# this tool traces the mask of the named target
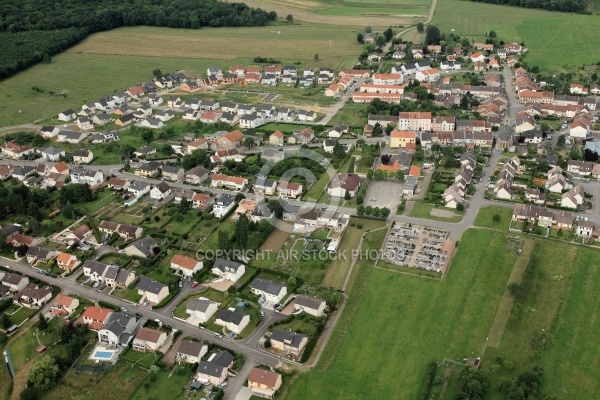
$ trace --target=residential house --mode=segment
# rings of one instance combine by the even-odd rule
[[[203,361],[201,360],[198,365],[196,372],[195,379],[203,384],[211,385],[216,386],[222,384],[228,376],[228,368],[222,365],[208,361]]]
[[[282,386],[282,378],[280,374],[262,369],[257,368],[253,368],[250,372],[247,379],[249,388],[250,388],[254,396],[272,399],[275,393]]]
[[[212,206],[214,199],[208,195],[203,193],[194,193],[194,194],[191,200],[192,202],[192,207],[198,209],[198,210],[203,211],[207,210],[210,206]]]
[[[135,175],[145,177],[155,177],[160,173],[160,169],[162,165],[160,162],[154,161],[145,162],[136,168]]]
[[[55,252],[51,250],[42,247],[36,246],[32,246],[28,248],[26,254],[26,258],[29,264],[34,264],[38,262],[38,261],[45,262],[55,257]]]
[[[413,131],[415,132],[424,130],[429,131],[431,130],[431,124],[432,116],[431,112],[400,112],[398,119],[398,123],[397,130],[404,131]]]
[[[167,337],[167,333],[163,331],[149,328],[145,327],[141,327],[136,334],[132,344],[132,349],[137,351],[146,352],[156,352],[166,341]]]
[[[231,149],[236,148],[241,146],[244,138],[244,134],[239,130],[235,130],[217,139],[216,143],[218,148],[227,149]]]
[[[204,356],[208,351],[208,346],[200,342],[193,341],[187,340],[182,340],[180,343],[176,353],[175,360],[177,362],[185,362],[190,364],[194,364],[199,363]]]
[[[147,236],[132,243],[124,249],[125,254],[129,256],[133,256],[143,258],[151,257],[154,253],[154,249],[158,247],[156,240],[149,236]]]
[[[171,187],[165,182],[158,183],[160,184],[154,186],[150,191],[150,198],[158,200],[163,200],[170,196],[172,191]]]
[[[71,271],[79,265],[80,263],[76,255],[71,254],[63,252],[58,254],[56,259],[57,265],[60,268],[67,271]]]
[[[76,164],[87,164],[91,163],[94,157],[94,156],[91,150],[81,149],[75,149],[73,152],[73,162]]]
[[[315,120],[317,116],[316,112],[304,110],[298,110],[297,115],[299,121],[306,121],[311,122]]]
[[[269,144],[274,145],[283,145],[284,141],[284,134],[280,131],[279,130],[274,132],[269,136]]]
[[[89,130],[93,129],[93,123],[91,119],[87,117],[81,117],[76,120],[76,123],[79,129],[84,130]]]
[[[251,285],[251,292],[267,301],[275,304],[280,303],[287,294],[287,288],[282,284],[259,278],[256,278]]]
[[[422,71],[417,71],[415,76],[416,80],[420,81],[421,82],[433,82],[438,80],[440,76],[438,69],[434,68],[430,68]]]
[[[123,115],[122,117],[118,118],[115,122],[116,125],[122,127],[130,124],[136,120],[136,118],[134,114],[130,113],[130,114]]]
[[[105,346],[113,348],[126,347],[133,337],[137,324],[136,318],[121,312],[112,312],[107,317],[103,326],[98,332],[99,343]]]
[[[52,291],[45,288],[41,288],[38,284],[32,283],[16,293],[13,297],[13,302],[22,306],[29,308],[40,308],[50,301],[52,297]]]
[[[156,118],[148,117],[141,121],[141,127],[153,129],[160,129],[164,126],[163,121],[162,121]]]
[[[342,173],[344,174],[339,174],[331,181],[327,187],[327,193],[331,196],[344,198],[347,192],[350,197],[354,197],[358,191],[361,181],[360,177],[356,174],[352,173]]]
[[[65,155],[65,150],[52,146],[51,146],[40,151],[43,159],[49,161],[59,161],[61,156],[64,157]]]
[[[16,143],[11,141],[3,144],[0,147],[2,153],[8,158],[16,160],[27,156],[34,153],[34,147],[26,145],[22,146]]]
[[[133,153],[136,157],[140,157],[147,158],[151,155],[156,153],[157,151],[156,147],[150,146],[144,146],[138,150]]]
[[[52,304],[51,311],[53,315],[58,316],[68,316],[74,313],[79,305],[79,300],[73,297],[61,294],[58,294],[54,299]]]
[[[169,294],[169,286],[162,283],[147,277],[141,276],[138,282],[137,287],[138,294],[142,296],[142,300],[145,300],[155,304],[159,303],[166,298]]]
[[[86,183],[91,186],[95,186],[101,184],[104,180],[104,176],[101,171],[97,171],[86,169],[79,167],[74,167],[71,173],[71,183]]]
[[[203,262],[193,258],[181,254],[177,254],[172,257],[170,264],[170,268],[180,272],[184,276],[192,276],[203,268]]]
[[[131,192],[134,197],[139,198],[150,192],[151,188],[151,184],[146,182],[140,181],[132,181],[128,188],[127,189],[130,194]]]
[[[11,273],[5,273],[1,278],[1,285],[8,287],[10,291],[15,292],[19,292],[24,289],[29,285],[29,277]]]
[[[263,177],[259,176],[255,182],[253,186],[254,193],[258,195],[267,195],[271,196],[276,193],[277,183],[276,181],[269,180]]]
[[[188,183],[199,185],[208,178],[208,170],[201,166],[197,166],[187,171],[184,175],[184,180]]]
[[[277,192],[279,197],[286,198],[298,198],[302,196],[303,190],[303,185],[295,182],[284,181],[279,183],[277,187]]]
[[[88,328],[92,330],[97,331],[101,330],[108,318],[113,312],[111,309],[108,309],[97,306],[88,306],[85,310],[82,315],[83,323],[88,325]]]
[[[215,199],[212,210],[212,214],[217,218],[222,218],[228,214],[235,206],[235,200],[233,196],[229,194],[224,193]]]
[[[594,225],[592,221],[581,220],[576,228],[575,232],[578,236],[586,238],[587,237],[588,238],[592,237],[594,230]]]
[[[16,179],[20,181],[24,181],[27,177],[36,173],[36,168],[32,166],[26,165],[23,166],[14,168],[12,171],[11,176]]]
[[[76,118],[77,116],[75,112],[71,109],[66,110],[58,114],[58,119],[61,121],[68,122]]]
[[[274,330],[271,335],[270,339],[273,348],[277,350],[288,352],[294,354],[300,354],[308,342],[308,336],[296,332],[292,332],[285,330]]]
[[[567,172],[577,176],[584,177],[590,176],[594,166],[594,163],[589,161],[573,160],[569,160],[567,166]]]
[[[108,187],[112,190],[121,191],[125,190],[129,187],[130,183],[128,180],[114,177],[116,178],[110,178],[107,182]]]
[[[245,272],[245,265],[234,261],[228,260],[221,258],[217,258],[211,270],[212,274],[216,275],[225,280],[235,282],[242,277]]]
[[[297,295],[294,300],[294,311],[302,311],[308,314],[316,317],[320,317],[324,315],[327,306],[325,301],[321,299],[309,296],[301,295]]]
[[[185,175],[184,170],[183,168],[174,166],[167,165],[163,165],[162,168],[162,179],[170,181],[175,182],[183,180]]]
[[[196,323],[197,322],[202,324],[206,322],[217,312],[218,308],[218,303],[213,302],[208,299],[200,297],[201,298],[192,298],[188,300],[186,307],[186,313],[190,314],[190,316],[194,318]]]
[[[217,312],[214,324],[221,326],[234,333],[239,334],[243,331],[246,326],[250,323],[250,317],[249,315],[236,310],[235,308],[228,308],[226,309],[222,309]]]
[[[248,183],[248,179],[239,177],[225,175],[221,174],[213,174],[211,177],[211,187],[222,187],[230,189],[230,190],[243,191]]]
[[[390,148],[406,148],[408,143],[416,144],[416,133],[412,131],[407,131],[395,130],[390,133]]]

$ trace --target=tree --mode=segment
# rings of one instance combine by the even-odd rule
[[[319,54],[317,53],[315,53],[314,58],[315,61],[318,61],[319,59]]]
[[[372,28],[371,26],[367,26],[365,29],[366,34],[367,33],[371,33],[372,32]]]
[[[37,400],[37,395],[34,388],[32,387],[27,387],[19,394],[20,400]]]
[[[3,314],[0,314],[0,326],[5,330],[9,328],[12,324],[12,323],[9,316],[5,313],[1,313]]]
[[[152,74],[153,74],[154,77],[159,78],[163,75],[161,70],[157,68],[158,69],[154,69]]]
[[[394,33],[391,27],[388,28],[388,29],[384,31],[384,34],[386,42],[388,42],[393,39]]]
[[[461,203],[459,203],[456,208],[458,212],[459,211],[464,211],[464,209],[465,209],[463,204]]]
[[[439,43],[441,39],[441,33],[439,29],[434,25],[429,25],[426,30],[426,34],[425,43],[427,45],[432,45],[439,44]]]
[[[228,232],[226,231],[219,230],[218,233],[218,239],[219,249],[224,252],[231,250],[231,243]]]
[[[272,347],[270,346],[272,345],[270,340],[268,338],[266,341],[265,339],[264,346],[264,347],[268,349],[268,348]]]
[[[389,208],[385,207],[380,209],[380,216],[383,218],[387,218],[390,214],[391,212]]]
[[[245,214],[241,214],[236,224],[235,229],[235,240],[238,247],[242,249],[246,249],[248,243],[250,231],[249,230],[249,220]]]
[[[423,33],[425,28],[424,29],[424,24],[421,22],[419,22],[416,27],[416,28],[419,33]]]
[[[286,17],[286,21],[291,23],[292,21],[293,23],[293,16],[292,14],[288,14]]]
[[[396,180],[401,181],[403,181],[405,177],[404,172],[401,170],[400,170],[396,172],[394,176]]]
[[[60,374],[60,369],[53,357],[49,356],[45,356],[37,361],[30,369],[28,379],[32,383],[34,388],[41,391],[48,391],[55,385]]]
[[[43,62],[48,64],[52,62],[52,59],[50,55],[46,53],[47,54],[44,54],[43,58]]]
[[[297,283],[297,278],[293,276],[290,276],[288,280],[288,284],[291,286],[295,286]]]
[[[154,138],[154,134],[152,130],[148,129],[143,129],[141,133],[141,138],[147,143],[148,143],[152,142]]]
[[[384,36],[380,35],[376,37],[376,44],[378,47],[382,47],[384,46],[386,42],[386,38]]]
[[[383,129],[379,123],[376,123],[373,128],[372,136],[376,137],[384,135],[383,134]]]
[[[340,160],[344,158],[346,154],[344,147],[340,142],[336,142],[333,149],[333,158],[336,159]]]
[[[455,397],[455,400],[482,400],[488,389],[488,383],[484,375],[479,369],[473,368],[464,368],[459,375],[459,391]]]
[[[161,147],[160,152],[166,155],[170,155],[174,153],[172,146],[168,144],[165,144]]]
[[[357,215],[361,216],[365,214],[365,206],[363,205],[359,205],[357,208]]]
[[[501,216],[499,214],[495,214],[493,217],[493,221],[496,222],[500,222],[501,220]]]
[[[48,325],[48,323],[46,317],[41,313],[40,312],[38,319],[38,321],[37,326],[40,331],[43,331],[47,329]]]
[[[191,208],[192,204],[191,201],[188,200],[184,197],[183,196],[179,206],[179,212],[182,214],[187,214]]]
[[[249,149],[254,147],[255,146],[255,142],[253,138],[252,137],[246,136],[243,141],[243,145],[247,148]]]
[[[344,199],[347,201],[351,199],[350,192],[349,194],[348,190],[346,190],[344,195]]]
[[[564,134],[558,137],[557,143],[557,147],[562,148],[564,148],[566,144],[566,138]]]
[[[358,33],[357,36],[357,41],[359,44],[363,44],[364,40],[364,35],[362,33]]]

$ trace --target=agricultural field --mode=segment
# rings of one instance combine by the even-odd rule
[[[298,63],[312,66],[337,68],[350,55],[356,55],[360,52],[353,26],[344,27],[328,25],[291,24],[280,26],[245,28],[210,28],[195,30],[143,27],[122,28],[92,35],[78,45],[54,57],[50,64],[39,64],[0,83],[0,126],[15,125],[52,117],[67,108],[76,108],[85,102],[96,99],[103,95],[119,91],[152,78],[152,71],[157,68],[165,72],[184,69],[191,77],[204,75],[208,66],[227,67],[232,64],[250,65],[255,56],[276,58],[283,63]],[[44,93],[32,92],[32,86],[38,86]],[[315,61],[314,54],[319,54],[319,60]],[[57,95],[64,92],[67,97]]]
[[[375,268],[370,260],[357,263],[358,271],[349,294],[350,299],[316,369],[300,377],[290,389],[286,399],[325,398],[361,399],[366,398],[417,398],[423,386],[427,364],[432,361],[441,361],[444,357],[455,359],[465,355],[478,355],[482,352],[516,258],[514,252],[497,250],[506,248],[506,239],[503,234],[491,231],[470,230],[465,232],[446,279],[442,281],[401,274]],[[394,368],[381,368],[381,360],[394,360]],[[382,239],[371,244],[374,249]]]
[[[367,26],[380,27],[408,25],[424,20],[429,11],[430,2],[426,0],[302,0],[249,0],[244,3],[251,6],[276,11],[281,18],[291,13],[296,21],[307,21],[311,23],[361,27]]]
[[[594,333],[600,329],[599,310],[600,270],[596,261],[599,255],[597,250],[537,238],[521,285],[525,295],[516,299],[505,331],[498,346],[489,346],[486,351],[486,359],[491,360],[486,366],[488,373],[495,363],[501,367],[499,372],[490,374],[492,388],[497,387],[497,382],[504,377],[514,377],[530,369],[532,365],[540,365],[543,369],[543,390],[559,399],[584,399],[599,398],[600,392],[595,376],[600,372],[600,353]],[[490,399],[505,399],[503,394],[492,392]]]
[[[443,31],[455,33],[476,41],[481,41],[485,32],[495,30],[501,40],[523,42],[530,51],[525,60],[530,65],[538,65],[542,71],[554,71],[565,65],[579,65],[599,62],[599,57],[595,44],[596,33],[600,27],[600,17],[589,15],[578,15],[523,8],[456,0],[438,0],[433,22]]]

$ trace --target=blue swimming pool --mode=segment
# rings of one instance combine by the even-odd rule
[[[104,359],[111,359],[113,355],[113,352],[105,351],[96,351],[94,354],[93,358]]]

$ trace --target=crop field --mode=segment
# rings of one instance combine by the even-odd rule
[[[27,123],[48,118],[68,108],[77,108],[83,103],[151,79],[153,70],[157,68],[164,72],[183,70],[192,77],[205,75],[207,67],[215,65],[224,68],[234,64],[250,65],[254,57],[268,57],[277,59],[284,63],[299,63],[312,66],[337,68],[341,64],[346,65],[348,55],[358,55],[360,51],[353,25],[346,27],[327,25],[294,24],[281,26],[248,28],[210,28],[195,30],[143,27],[123,28],[92,35],[80,44],[53,58],[50,64],[39,64],[0,83],[0,127]],[[42,89],[43,93],[33,92],[32,85]],[[314,60],[314,54],[319,54],[319,61]],[[68,97],[58,96],[63,92]]]
[[[579,15],[481,3],[469,1],[451,0],[438,0],[433,23],[446,33],[453,30],[456,34],[480,41],[486,31],[495,30],[501,39],[507,41],[523,41],[530,51],[525,60],[531,65],[537,65],[543,70],[555,70],[565,65],[580,65],[584,63],[596,63],[600,58],[595,44],[596,33],[600,27],[600,17],[589,15]]]
[[[316,369],[299,377],[288,393],[287,399],[325,398],[363,399],[368,398],[388,398],[409,399],[417,398],[424,381],[427,362],[440,361],[445,357],[455,359],[465,355],[478,355],[483,351],[487,337],[516,258],[513,252],[498,252],[498,248],[505,248],[505,236],[498,232],[469,230],[464,234],[446,280],[440,281],[386,271],[372,267],[372,261],[363,261],[356,265],[360,270],[350,294],[350,302],[345,309]],[[382,360],[388,360],[384,369],[381,364]]]
[[[497,381],[504,377],[514,377],[536,365],[544,367],[543,378],[545,392],[559,399],[588,399],[600,397],[600,389],[595,378],[600,372],[600,353],[594,333],[600,329],[600,268],[596,261],[599,255],[597,250],[541,239],[537,241],[528,265],[532,272],[529,279],[525,278],[522,285],[526,292],[522,299],[516,301],[499,347],[488,347],[486,354],[487,360],[494,360],[503,367],[511,362],[514,368],[501,368],[500,374],[492,374],[491,387],[497,387]],[[503,399],[504,395],[493,392],[490,399]],[[488,368],[495,362],[489,362]]]
[[[306,21],[319,24],[330,24],[344,26],[352,26],[358,28],[366,26],[379,27],[396,26],[404,24],[408,25],[424,20],[429,11],[430,1],[423,0],[299,0],[249,0],[244,3],[251,6],[276,11],[279,16],[293,15],[295,21]]]

